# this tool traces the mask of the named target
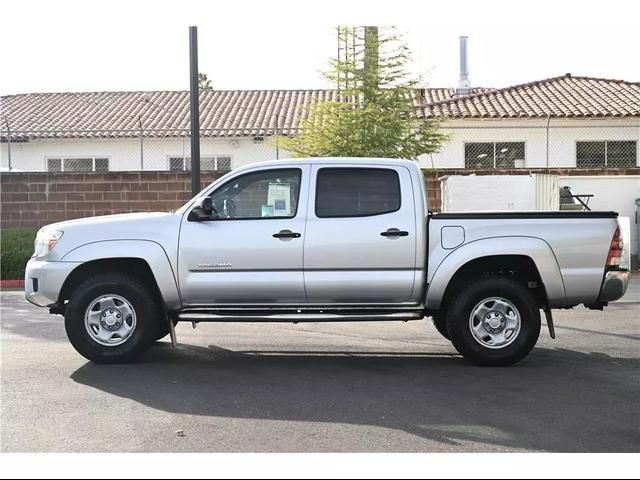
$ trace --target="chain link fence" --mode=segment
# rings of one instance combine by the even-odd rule
[[[537,122],[535,126],[500,126],[493,122],[472,122],[469,126],[443,123],[441,128],[452,136],[439,153],[419,158],[422,168],[504,169],[531,168],[629,169],[640,166],[640,118],[576,121],[567,126],[556,125],[552,122]],[[86,130],[58,129],[23,131],[12,130],[9,123],[0,132],[0,167],[2,171],[47,172],[166,171],[189,171],[191,167],[189,129],[149,130],[143,128],[128,130]],[[268,160],[287,158],[292,156],[279,145],[278,132],[258,136],[245,129],[202,129],[201,134],[201,171],[223,173],[243,165]],[[289,130],[288,135],[297,133]]]

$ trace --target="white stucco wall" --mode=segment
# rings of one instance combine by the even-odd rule
[[[547,167],[547,121],[543,119],[521,119],[517,120],[453,120],[441,123],[442,129],[453,137],[438,154],[420,157],[420,165],[425,168],[465,168],[464,147],[466,142],[525,142],[525,167]],[[110,169],[116,171],[140,169],[140,140],[135,138],[117,138],[113,139],[71,139],[33,140],[28,143],[12,143],[12,164],[14,168],[32,171],[43,171],[46,167],[46,158],[58,156],[76,157],[89,156],[107,156],[110,160]],[[604,119],[582,120],[553,119],[549,123],[548,134],[549,144],[548,167],[576,167],[576,142],[588,140],[631,140],[640,141],[640,118]],[[201,156],[232,156],[232,168],[250,163],[277,158],[274,140],[266,137],[263,143],[254,143],[253,138],[202,138],[201,143]],[[189,156],[189,138],[158,139],[144,138],[144,170],[168,169],[168,157],[173,156]],[[0,145],[0,166],[7,168],[7,143]],[[280,158],[288,157],[288,153],[280,150]],[[635,164],[640,165],[640,158]]]
[[[115,139],[38,139],[23,143],[12,143],[11,147],[12,167],[23,171],[46,171],[46,159],[52,157],[108,157],[110,171],[140,170],[140,140],[135,138],[117,138]],[[276,142],[266,137],[263,143],[254,143],[253,138],[228,139],[224,138],[201,138],[201,156],[229,156],[232,160],[232,168],[256,162],[276,159]],[[173,138],[167,139],[145,138],[143,146],[143,170],[169,170],[169,156],[190,156],[190,147],[189,138]],[[4,171],[8,166],[7,144],[0,144],[0,165]],[[280,148],[280,158],[285,158],[289,155]]]
[[[525,167],[576,167],[576,142],[592,140],[629,140],[640,141],[640,119],[603,119],[581,120],[551,119],[548,130],[549,146],[549,157],[547,166],[547,120],[530,120],[526,119],[516,120],[453,120],[441,123],[441,129],[452,137],[439,153],[420,157],[420,165],[425,168],[465,168],[465,142],[525,142]],[[636,158],[636,165],[640,165],[640,160]]]

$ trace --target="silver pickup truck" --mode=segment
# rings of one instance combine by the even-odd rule
[[[624,295],[629,279],[628,227],[615,212],[553,212],[429,213],[424,177],[415,162],[389,159],[317,158],[255,164],[229,172],[175,212],[122,214],[68,221],[42,227],[37,236],[34,255],[26,267],[26,298],[36,305],[49,307],[51,313],[64,315],[67,336],[79,353],[95,362],[125,362],[134,360],[155,341],[170,334],[174,346],[176,322],[268,322],[409,321],[431,317],[436,328],[470,362],[492,366],[510,365],[524,358],[535,347],[541,328],[541,309],[545,314],[552,338],[554,334],[551,309],[570,308],[582,304],[597,310]]]

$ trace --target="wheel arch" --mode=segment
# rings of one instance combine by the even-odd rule
[[[157,242],[140,240],[114,240],[89,243],[72,250],[63,257],[61,261],[80,263],[69,275],[63,284],[59,296],[60,306],[67,299],[75,287],[90,275],[107,271],[125,272],[135,275],[151,287],[168,309],[179,308],[181,302],[174,272],[164,249]]]
[[[563,307],[566,302],[564,286],[559,266],[551,248],[544,240],[532,237],[500,237],[471,242],[453,251],[435,268],[429,282],[425,299],[425,307],[431,310],[438,310],[446,303],[447,297],[456,291],[465,278],[483,273],[511,275],[523,281],[528,280],[540,282],[538,294],[541,303],[554,307]]]

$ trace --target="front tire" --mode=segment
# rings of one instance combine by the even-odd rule
[[[89,278],[74,291],[66,307],[65,314],[65,327],[69,340],[77,351],[86,358],[96,363],[126,363],[137,359],[154,342],[159,322],[165,321],[163,313],[156,298],[136,277],[118,273],[104,273]]]
[[[447,331],[456,350],[468,360],[476,364],[486,366],[507,366],[515,364],[527,356],[534,347],[539,337],[541,324],[539,308],[535,299],[528,289],[514,279],[496,276],[481,276],[469,280],[468,284],[457,297],[450,301],[447,311]]]
[[[157,328],[155,336],[155,341],[158,341],[169,335],[170,331],[170,328],[168,324],[168,321],[164,320],[166,321],[162,321],[158,322]],[[172,320],[174,327],[177,326],[178,322],[177,320]]]
[[[450,340],[447,324],[447,320],[446,316],[444,312],[440,312],[433,315],[432,318],[433,324],[436,329],[445,339]]]

